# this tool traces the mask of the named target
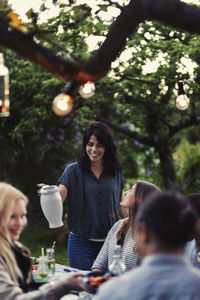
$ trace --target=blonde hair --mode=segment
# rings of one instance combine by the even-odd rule
[[[11,240],[10,235],[8,229],[8,223],[13,212],[15,201],[20,199],[24,200],[24,201],[27,206],[28,200],[28,199],[22,192],[11,185],[7,183],[3,182],[0,182],[0,255],[4,260],[7,266],[8,270],[9,273],[14,282],[18,285],[18,279],[22,277],[22,274],[18,266],[14,255],[11,249],[11,246],[15,244]]]

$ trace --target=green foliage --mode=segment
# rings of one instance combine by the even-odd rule
[[[183,183],[182,186],[182,192],[185,194],[194,193],[198,193],[200,190],[200,171],[199,173],[200,165],[200,142],[198,142],[194,145],[195,144],[190,144],[189,141],[184,138],[183,138],[180,144],[178,145],[177,150],[174,154],[174,157],[176,161],[178,176],[179,181]]]
[[[5,0],[0,0],[0,9],[2,9],[6,7],[7,6],[7,2],[9,1]]]
[[[59,238],[61,233],[61,229],[49,229],[46,224],[45,226],[43,223],[43,226],[39,225],[39,226],[35,225],[27,226],[27,227],[22,234],[20,238],[20,242],[30,249],[31,253],[31,256],[35,257],[39,257],[41,254],[41,248],[45,248],[44,249],[48,248],[52,246],[54,240],[58,240],[57,241],[55,249],[55,253],[56,263],[64,264],[69,266],[69,263],[67,251],[67,239],[68,235],[66,225],[63,231],[63,228],[62,230],[63,238],[63,242],[59,244]]]
[[[0,160],[0,181],[8,181],[20,188],[30,197],[30,211],[38,210],[39,204],[36,186],[40,181],[55,184],[61,172],[64,168],[66,162],[72,160],[76,155],[77,150],[75,142],[77,129],[73,126],[73,122],[67,119],[61,119],[53,114],[51,107],[52,99],[58,94],[65,84],[40,68],[31,63],[18,58],[9,50],[5,50],[6,63],[10,71],[10,98],[11,102],[10,117],[5,119],[1,119],[0,128],[0,145],[2,150],[2,154]]]
[[[200,58],[199,46],[200,42],[199,37],[178,31],[155,22],[146,22],[141,24],[134,36],[129,38],[124,51],[107,76],[96,82],[96,93],[92,98],[82,99],[78,94],[74,92],[74,109],[70,114],[64,117],[56,117],[51,110],[52,99],[61,92],[65,84],[39,67],[18,57],[9,50],[2,49],[5,55],[6,64],[10,71],[10,81],[11,117],[6,119],[1,119],[0,126],[0,145],[2,154],[0,160],[0,180],[9,181],[23,190],[30,197],[30,207],[32,212],[39,210],[39,203],[35,185],[40,182],[55,184],[66,163],[75,159],[81,143],[83,130],[89,122],[103,118],[127,130],[131,133],[137,133],[143,140],[148,139],[151,143],[144,143],[115,129],[114,136],[119,152],[120,159],[125,168],[123,172],[128,187],[137,179],[142,179],[150,181],[161,187],[167,188],[166,177],[173,181],[179,180],[180,188],[187,190],[198,188],[198,155],[195,159],[192,154],[188,154],[188,165],[184,161],[184,169],[177,161],[177,156],[172,157],[172,154],[177,152],[183,137],[189,137],[187,128],[172,135],[170,130],[182,122],[188,119],[188,113],[178,111],[175,106],[176,93],[175,84],[178,79],[192,78],[188,69],[180,70],[183,57],[189,58],[198,65],[194,69],[194,76],[199,76],[200,72],[199,66]],[[41,24],[33,24],[38,27],[37,38],[39,42],[55,51],[58,55],[76,61],[82,61],[90,57],[86,38],[90,36],[104,36],[108,28],[108,21],[104,22],[98,13],[92,16],[90,3],[78,6],[75,1],[66,1],[63,6],[61,1],[54,1],[60,8],[59,15]],[[199,84],[195,82],[188,82],[191,102],[189,113],[195,108],[197,117],[199,113]],[[192,172],[196,174],[194,180],[187,185],[184,183]],[[99,6],[99,11],[105,13],[107,9],[107,3]],[[144,68],[146,62],[151,67],[151,71]],[[113,2],[113,7],[117,6],[119,2]],[[153,64],[156,59],[158,64]],[[178,175],[176,179],[176,170]]]

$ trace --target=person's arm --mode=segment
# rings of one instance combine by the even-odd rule
[[[91,269],[92,269],[92,271],[102,272],[106,272],[108,269],[108,254],[109,238],[109,232],[104,243]]]
[[[63,201],[64,202],[67,197],[68,194],[68,190],[63,184],[59,184],[58,189],[59,192]]]
[[[45,299],[45,295],[40,291],[39,290],[31,292],[30,292],[27,297],[27,293],[24,293],[20,287],[16,285],[9,275],[8,270],[6,264],[2,258],[0,258],[0,299],[11,300],[32,300],[32,299],[36,300]]]
[[[79,277],[85,276],[81,273],[74,273],[70,275],[65,279],[45,284],[35,291],[31,291],[26,293],[24,293],[22,289],[13,282],[9,274],[7,267],[5,263],[1,257],[0,260],[0,299],[5,300],[47,300],[45,299],[51,300],[55,300],[59,299],[66,294],[71,290],[78,290],[76,291],[86,290]]]
[[[92,271],[96,271],[107,272],[108,270],[109,255],[113,255],[115,244],[116,246],[116,232],[121,225],[121,220],[120,220],[112,226],[112,227],[108,233],[104,243],[94,263],[92,267]],[[113,251],[109,251],[112,250],[113,248]]]
[[[95,272],[99,272],[103,273],[103,271],[101,269],[97,268],[92,268],[92,271]]]
[[[65,279],[56,281],[51,284],[46,284],[40,287],[39,290],[44,293],[45,293],[45,300],[55,300],[59,299],[63,296],[69,293],[73,290],[80,291],[88,291],[84,286],[81,279],[84,275],[83,273],[77,272],[70,275]],[[26,299],[29,300],[29,298]]]

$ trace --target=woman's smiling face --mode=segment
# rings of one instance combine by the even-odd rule
[[[27,216],[26,204],[24,200],[22,199],[17,199],[15,202],[13,210],[13,212],[8,223],[8,230],[12,241],[15,241],[19,239],[21,233],[27,224],[27,219],[26,214]]]
[[[86,152],[91,162],[99,162],[103,160],[103,158],[105,151],[105,147],[100,143],[98,141],[94,135],[91,135],[86,146]]]

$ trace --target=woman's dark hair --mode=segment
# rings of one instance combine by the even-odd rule
[[[129,211],[129,217],[130,223],[132,226],[133,229],[134,222],[138,209],[139,206],[141,202],[145,201],[146,198],[151,196],[152,194],[159,193],[160,191],[160,189],[155,185],[146,181],[138,180],[136,183],[134,194],[134,202],[132,205],[130,210]]]
[[[105,124],[101,122],[92,122],[86,129],[84,133],[82,145],[82,147],[79,153],[78,160],[78,162],[81,168],[88,171],[90,168],[90,160],[86,152],[86,146],[91,136],[94,135],[99,143],[101,143],[105,148],[105,152],[103,158],[103,164],[104,168],[108,173],[113,174],[114,174],[122,169],[122,166],[117,156],[117,148],[114,142],[113,135],[111,129]]]
[[[183,247],[190,237],[194,232],[196,218],[191,208],[186,202],[184,198],[177,194],[167,192],[154,195],[153,194],[150,198],[146,198],[144,202],[142,202],[138,210],[137,215],[135,219],[136,223],[145,223],[146,227],[150,234],[150,236],[155,242],[160,249],[166,250],[168,249],[175,250]]]
[[[117,234],[117,236],[118,244],[123,245],[127,231],[131,226],[132,231],[134,230],[134,226],[136,214],[137,214],[138,208],[141,202],[145,201],[146,198],[151,196],[151,195],[156,193],[160,193],[160,189],[155,185],[146,181],[138,180],[135,185],[134,196],[134,200],[131,207],[129,211],[129,216],[128,220],[125,220],[120,230]]]

